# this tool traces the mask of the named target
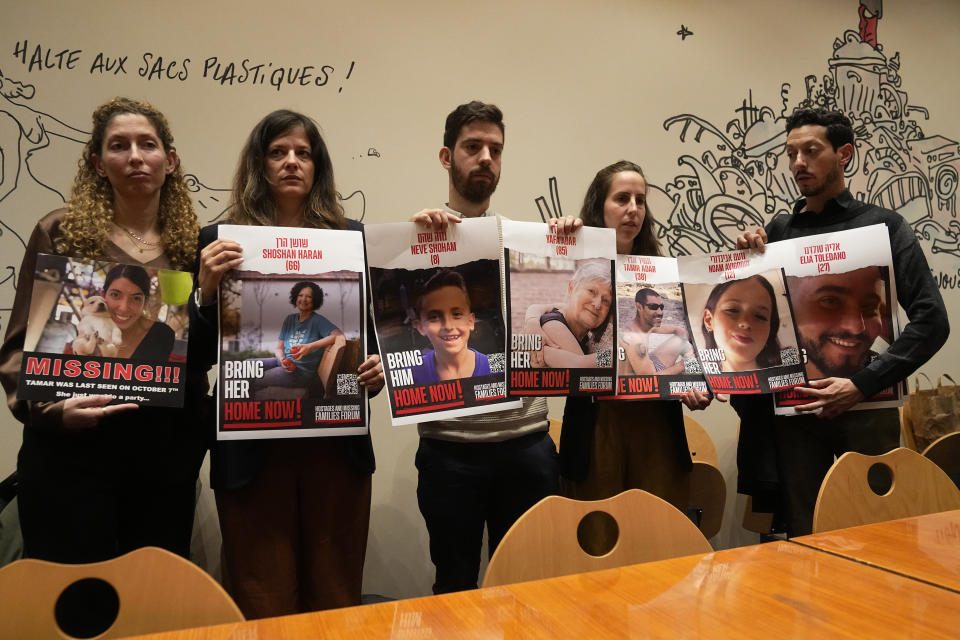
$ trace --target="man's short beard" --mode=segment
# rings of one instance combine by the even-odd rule
[[[839,171],[835,166],[828,174],[821,183],[805,188],[798,183],[798,188],[803,196],[808,197],[815,197],[820,195],[824,192],[839,179]]]
[[[469,202],[476,204],[481,204],[488,200],[495,191],[498,183],[499,177],[494,174],[489,169],[479,168],[474,170],[474,173],[483,172],[492,177],[489,183],[482,183],[472,182],[469,176],[463,176],[451,156],[451,162],[450,173],[454,188],[463,198]]]
[[[834,365],[821,356],[822,352],[822,347],[829,339],[824,335],[818,340],[809,340],[800,334],[800,346],[805,350],[808,361],[814,364],[825,377],[850,377],[863,369],[870,362],[870,353],[869,348],[857,359],[846,359],[838,365]]]

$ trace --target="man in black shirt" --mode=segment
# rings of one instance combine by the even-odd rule
[[[865,410],[847,413],[854,405],[903,380],[935,354],[946,341],[949,331],[946,309],[913,230],[898,213],[855,200],[845,186],[844,169],[852,158],[854,137],[850,121],[842,113],[802,108],[788,118],[786,151],[793,176],[804,198],[796,203],[793,214],[775,217],[765,228],[741,234],[736,247],[762,250],[766,242],[852,229],[882,223],[888,228],[896,281],[897,299],[910,320],[888,350],[849,375],[840,375],[842,367],[827,369],[824,377],[796,390],[810,396],[811,402],[796,407],[799,416],[774,416],[770,399],[737,397],[732,401],[741,418],[738,491],[754,496],[754,507],[760,510],[776,501],[778,512],[791,536],[810,534],[815,503],[821,482],[836,457],[847,451],[876,455],[899,446],[899,417],[896,408]],[[832,334],[807,335],[807,341],[820,340],[827,360],[842,361],[845,347],[855,351],[853,343],[863,338],[857,334],[846,335],[839,329]],[[869,323],[865,321],[861,333],[867,336]]]

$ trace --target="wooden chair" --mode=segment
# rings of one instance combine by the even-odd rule
[[[688,447],[690,451],[691,459],[695,462],[699,461],[718,467],[718,457],[715,445],[706,429],[697,421],[688,415],[684,414],[683,418]]]
[[[80,608],[89,617],[93,611],[104,611],[104,616],[89,620],[81,637],[95,637],[99,640],[233,622],[241,622],[245,619],[230,597],[214,579],[187,560],[159,548],[147,547],[133,551],[113,560],[90,564],[67,565],[32,559],[20,560],[0,569],[0,600],[4,613],[0,617],[0,638],[45,638],[70,639],[76,637],[59,626],[55,612],[64,607],[71,609]],[[77,588],[71,585],[88,579],[105,582],[115,591],[116,598],[83,599],[83,604],[70,605],[69,600]],[[91,624],[103,634],[89,631]],[[100,587],[110,591],[102,582],[98,582]]]
[[[638,489],[632,489],[606,500],[578,501],[556,496],[545,497],[518,519],[505,535],[490,561],[483,582],[486,587],[572,574],[688,555],[711,553],[712,549],[706,538],[686,516],[664,500]],[[619,537],[612,550],[601,556],[593,556],[582,550],[577,537],[577,528],[584,516],[596,511],[605,512],[614,518],[619,528]]]
[[[700,530],[707,538],[711,538],[719,532],[722,522],[726,499],[726,486],[724,477],[719,468],[716,448],[709,434],[701,424],[688,415],[684,415],[684,423],[687,441],[693,466],[691,473],[688,507],[700,510]]]
[[[923,451],[922,455],[936,464],[950,477],[954,484],[960,487],[960,432],[954,432],[940,437],[932,443]]]
[[[558,449],[560,445],[560,437],[562,426],[562,420],[550,417],[548,417],[549,425],[549,434]]]
[[[878,456],[869,456],[853,452],[844,453],[829,470],[821,486],[814,513],[813,532],[819,532],[956,509],[960,509],[960,492],[943,470],[926,458],[906,448],[899,448]],[[889,468],[892,484],[885,495],[877,495],[867,483],[868,471],[877,463]]]

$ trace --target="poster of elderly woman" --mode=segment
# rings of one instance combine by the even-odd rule
[[[504,261],[510,359],[508,386],[512,395],[596,395],[612,392],[616,369],[613,354],[617,325],[614,283],[615,255],[614,231],[608,229],[584,227],[572,234],[557,234],[546,224],[503,220]]]

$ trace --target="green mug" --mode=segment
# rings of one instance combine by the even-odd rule
[[[183,305],[187,303],[192,292],[193,282],[191,274],[186,272],[164,269],[159,269],[157,274],[160,288],[161,298],[165,304],[176,306]]]

